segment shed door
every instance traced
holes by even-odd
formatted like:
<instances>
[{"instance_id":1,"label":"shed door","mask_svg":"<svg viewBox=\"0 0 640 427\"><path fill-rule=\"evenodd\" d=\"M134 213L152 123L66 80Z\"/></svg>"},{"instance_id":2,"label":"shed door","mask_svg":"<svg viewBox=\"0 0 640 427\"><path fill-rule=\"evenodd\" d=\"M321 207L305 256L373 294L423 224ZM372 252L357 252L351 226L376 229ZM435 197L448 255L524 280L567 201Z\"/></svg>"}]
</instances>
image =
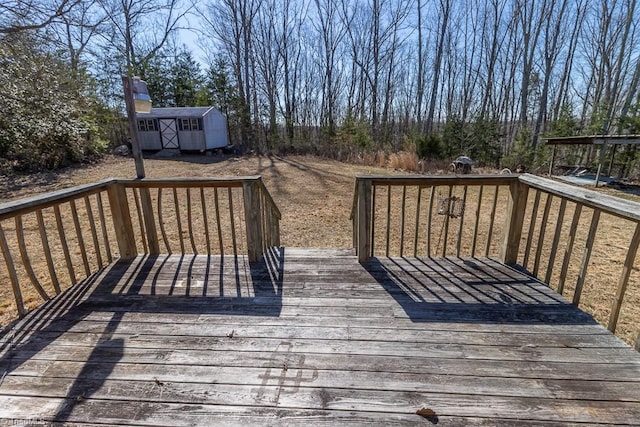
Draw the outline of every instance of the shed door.
<instances>
[{"instance_id":1,"label":"shed door","mask_svg":"<svg viewBox=\"0 0 640 427\"><path fill-rule=\"evenodd\" d=\"M159 119L159 125L163 149L176 149L180 148L179 145L177 128L175 119Z\"/></svg>"}]
</instances>

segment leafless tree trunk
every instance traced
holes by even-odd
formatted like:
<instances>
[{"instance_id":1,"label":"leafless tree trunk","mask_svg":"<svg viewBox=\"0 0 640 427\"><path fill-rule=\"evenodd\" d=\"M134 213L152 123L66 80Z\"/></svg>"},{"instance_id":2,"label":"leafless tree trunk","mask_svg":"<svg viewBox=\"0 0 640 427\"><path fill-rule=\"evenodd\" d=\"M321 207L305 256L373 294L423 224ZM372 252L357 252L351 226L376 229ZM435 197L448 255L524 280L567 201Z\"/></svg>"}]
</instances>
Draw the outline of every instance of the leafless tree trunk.
<instances>
[{"instance_id":1,"label":"leafless tree trunk","mask_svg":"<svg viewBox=\"0 0 640 427\"><path fill-rule=\"evenodd\" d=\"M433 68L434 70L428 110L425 125L425 133L430 133L433 129L433 122L438 94L438 89L440 78L440 72L442 64L443 50L445 45L445 41L448 30L450 16L452 7L451 0L439 0L439 5L440 7L438 13L440 21L439 32L436 39L437 40L437 44Z\"/></svg>"},{"instance_id":2,"label":"leafless tree trunk","mask_svg":"<svg viewBox=\"0 0 640 427\"><path fill-rule=\"evenodd\" d=\"M546 121L549 90L552 77L552 73L556 64L561 49L566 38L566 28L562 25L565 20L568 4L567 0L559 0L559 5L557 0L550 0L545 15L546 24L544 28L544 45L543 60L544 65L542 89L540 99L540 103L532 137L532 146L535 150L537 146L539 135Z\"/></svg>"}]
</instances>

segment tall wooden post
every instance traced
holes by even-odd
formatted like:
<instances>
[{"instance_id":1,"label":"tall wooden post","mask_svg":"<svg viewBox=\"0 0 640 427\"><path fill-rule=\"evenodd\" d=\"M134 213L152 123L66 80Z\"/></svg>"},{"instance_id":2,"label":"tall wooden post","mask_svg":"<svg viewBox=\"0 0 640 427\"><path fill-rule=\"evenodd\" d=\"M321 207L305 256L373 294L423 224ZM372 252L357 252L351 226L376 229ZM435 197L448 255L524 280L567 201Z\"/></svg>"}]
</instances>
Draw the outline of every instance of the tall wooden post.
<instances>
[{"instance_id":1,"label":"tall wooden post","mask_svg":"<svg viewBox=\"0 0 640 427\"><path fill-rule=\"evenodd\" d=\"M135 165L137 178L141 179L145 177L145 173L141 149L138 138L137 131L137 126L132 79L127 76L122 76L123 87L127 112L132 149Z\"/></svg>"},{"instance_id":2,"label":"tall wooden post","mask_svg":"<svg viewBox=\"0 0 640 427\"><path fill-rule=\"evenodd\" d=\"M506 219L504 239L501 246L500 257L503 263L508 264L515 264L517 260L525 213L528 194L528 186L522 183L516 178L511 183L509 189L509 196Z\"/></svg>"},{"instance_id":3,"label":"tall wooden post","mask_svg":"<svg viewBox=\"0 0 640 427\"><path fill-rule=\"evenodd\" d=\"M137 131L137 123L134 98L133 82L131 78L127 76L122 76L124 93L129 125L129 130L137 178L141 179L145 178L145 172L142 154ZM148 188L144 187L140 189L141 206L143 214L145 230L146 237L150 254L154 255L159 254L159 245L157 232L153 215L151 196Z\"/></svg>"},{"instance_id":4,"label":"tall wooden post","mask_svg":"<svg viewBox=\"0 0 640 427\"><path fill-rule=\"evenodd\" d=\"M356 222L357 226L357 247L358 262L365 263L369 260L371 252L371 241L372 189L372 180L364 178L357 178L357 189L358 193L356 214L357 218Z\"/></svg>"},{"instance_id":5,"label":"tall wooden post","mask_svg":"<svg viewBox=\"0 0 640 427\"><path fill-rule=\"evenodd\" d=\"M263 241L261 214L261 204L260 189L257 181L245 181L243 184L243 198L244 202L245 218L247 241L247 246L249 262L255 262L259 261L262 255Z\"/></svg>"}]
</instances>

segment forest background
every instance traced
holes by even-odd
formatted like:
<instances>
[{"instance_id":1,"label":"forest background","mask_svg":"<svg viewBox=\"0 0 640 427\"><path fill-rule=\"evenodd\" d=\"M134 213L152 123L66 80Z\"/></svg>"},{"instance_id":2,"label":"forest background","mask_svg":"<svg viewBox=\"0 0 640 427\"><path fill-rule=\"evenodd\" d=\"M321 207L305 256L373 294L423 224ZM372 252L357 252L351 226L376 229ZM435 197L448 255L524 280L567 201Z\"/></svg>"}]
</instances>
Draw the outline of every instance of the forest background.
<instances>
[{"instance_id":1,"label":"forest background","mask_svg":"<svg viewBox=\"0 0 640 427\"><path fill-rule=\"evenodd\" d=\"M407 153L415 167L418 159L451 159L464 154L488 166L513 167L521 162L532 170L546 166L549 154L541 139L546 136L640 133L640 18L636 0L206 0L195 3L187 0L0 0L0 172L53 169L72 163L91 160L128 141L121 75L138 75L147 81L154 106L215 106L227 115L231 142L240 149L268 153L316 154L344 160L385 158L388 153ZM638 147L629 145L618 151L614 171L621 176L638 176ZM563 148L560 164L594 163L597 154L591 147ZM185 43L185 30L197 35Z\"/></svg>"}]
</instances>

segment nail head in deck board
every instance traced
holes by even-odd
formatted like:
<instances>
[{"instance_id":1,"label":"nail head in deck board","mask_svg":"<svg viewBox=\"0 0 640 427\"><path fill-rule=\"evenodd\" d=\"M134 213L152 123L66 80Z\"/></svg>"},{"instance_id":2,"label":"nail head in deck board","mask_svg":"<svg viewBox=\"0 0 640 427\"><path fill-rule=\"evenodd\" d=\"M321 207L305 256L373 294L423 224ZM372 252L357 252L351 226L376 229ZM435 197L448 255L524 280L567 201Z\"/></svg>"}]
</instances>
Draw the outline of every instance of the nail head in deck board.
<instances>
[{"instance_id":1,"label":"nail head in deck board","mask_svg":"<svg viewBox=\"0 0 640 427\"><path fill-rule=\"evenodd\" d=\"M218 422L265 424L370 423L378 424L426 422L414 413L423 406L433 409L442 423L566 423L635 422L640 414L640 356L586 315L539 282L497 262L484 259L373 259L362 266L351 251L343 259L318 251L284 250L276 254L274 263L247 264L247 257L145 257L112 264L91 283L82 281L84 295L74 286L15 324L0 340L0 370L9 369L4 384L0 384L0 418L55 417L69 422L140 423L155 425L182 425ZM208 271L208 286L235 287L238 278L245 287L235 297L171 296L172 283L184 273L203 278ZM10 354L5 344L13 330L18 344ZM47 319L46 310L61 313L56 319ZM468 303L483 296L488 301ZM451 301L437 303L446 294Z\"/></svg>"}]
</instances>

